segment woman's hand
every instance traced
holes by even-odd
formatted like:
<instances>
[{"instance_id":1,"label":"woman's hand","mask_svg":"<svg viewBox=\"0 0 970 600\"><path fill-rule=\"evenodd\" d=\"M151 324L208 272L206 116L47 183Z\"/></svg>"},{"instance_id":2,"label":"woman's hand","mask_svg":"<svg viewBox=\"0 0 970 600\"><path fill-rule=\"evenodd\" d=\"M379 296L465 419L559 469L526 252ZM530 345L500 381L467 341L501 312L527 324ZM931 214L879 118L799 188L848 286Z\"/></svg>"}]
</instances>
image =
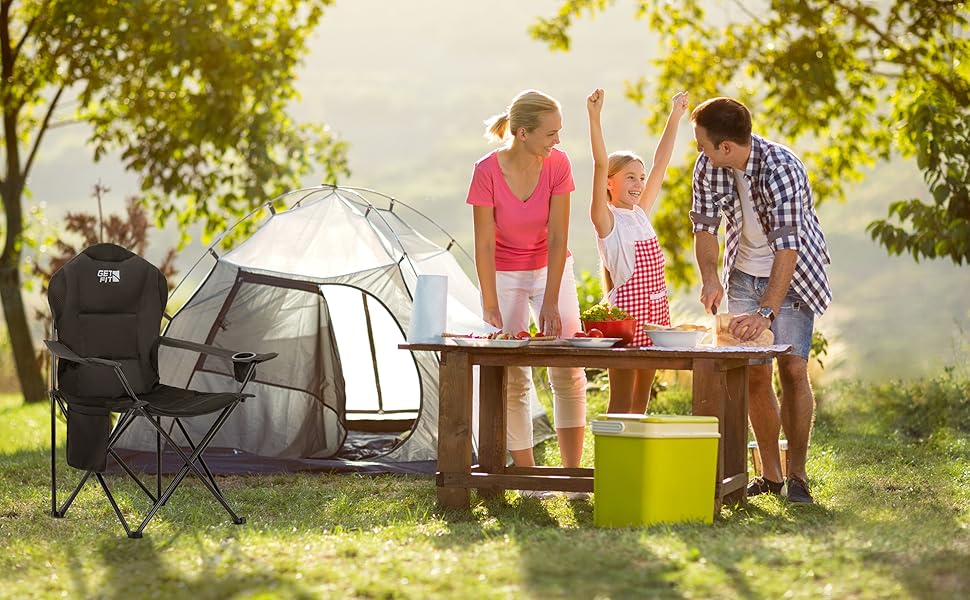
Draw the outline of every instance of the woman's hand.
<instances>
[{"instance_id":1,"label":"woman's hand","mask_svg":"<svg viewBox=\"0 0 970 600\"><path fill-rule=\"evenodd\" d=\"M562 331L560 315L557 303L548 303L544 302L540 310L539 319L539 329L545 336L560 336Z\"/></svg>"},{"instance_id":2,"label":"woman's hand","mask_svg":"<svg viewBox=\"0 0 970 600\"><path fill-rule=\"evenodd\" d=\"M686 112L689 106L689 94L687 91L683 91L676 94L672 99L671 104L672 102L671 114L676 118L678 118Z\"/></svg>"},{"instance_id":3,"label":"woman's hand","mask_svg":"<svg viewBox=\"0 0 970 600\"><path fill-rule=\"evenodd\" d=\"M484 321L501 330L503 329L503 323L501 313L498 308L489 309L485 308L482 315Z\"/></svg>"},{"instance_id":4,"label":"woman's hand","mask_svg":"<svg viewBox=\"0 0 970 600\"><path fill-rule=\"evenodd\" d=\"M598 116L601 112L603 107L605 94L603 88L597 88L587 97L587 110L591 116Z\"/></svg>"}]
</instances>

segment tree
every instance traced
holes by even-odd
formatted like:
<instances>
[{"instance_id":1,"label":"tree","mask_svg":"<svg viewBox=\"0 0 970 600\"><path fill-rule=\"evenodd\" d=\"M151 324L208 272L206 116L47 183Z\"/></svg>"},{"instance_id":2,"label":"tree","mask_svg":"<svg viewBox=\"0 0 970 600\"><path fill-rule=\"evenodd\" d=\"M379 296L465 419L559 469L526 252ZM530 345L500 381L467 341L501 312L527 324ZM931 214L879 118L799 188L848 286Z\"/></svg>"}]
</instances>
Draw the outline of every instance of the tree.
<instances>
[{"instance_id":1,"label":"tree","mask_svg":"<svg viewBox=\"0 0 970 600\"><path fill-rule=\"evenodd\" d=\"M46 396L34 355L22 297L20 267L24 243L23 196L30 171L51 127L80 122L90 126L89 142L95 162L110 152L119 152L126 168L139 175L143 200L152 210L158 225L175 222L185 243L187 225L202 220L207 235L223 229L229 220L292 187L313 168L321 168L328 182L347 172L345 145L322 126L294 124L284 110L296 97L293 81L308 36L332 0L22 0L0 0L0 97L3 113L3 169L0 187L6 226L0 264L0 295L23 393L29 402Z\"/></svg>"},{"instance_id":2,"label":"tree","mask_svg":"<svg viewBox=\"0 0 970 600\"><path fill-rule=\"evenodd\" d=\"M807 167L817 201L844 199L844 182L861 178L862 169L895 153L916 159L934 202L903 198L891 205L887 217L868 224L867 231L893 255L908 251L915 258L944 258L961 265L970 260L970 38L967 34L968 12L964 1L898 0L875 3L864 0L769 0L756 6L742 0L720 3L721 12L711 15L702 0L637 0L637 15L659 34L665 53L654 62L659 69L652 106L663 106L676 91L687 88L695 99L732 94L753 108L756 130L778 135L797 146ZM666 198L653 222L671 257L671 279L684 286L694 277L687 251L691 237L686 217L690 203L690 168L672 169ZM564 0L556 16L539 19L529 33L558 50L569 50L569 29L574 19L608 9L609 0ZM643 106L647 84L644 77L628 84L627 96ZM665 111L654 111L649 127L660 133Z\"/></svg>"}]
</instances>

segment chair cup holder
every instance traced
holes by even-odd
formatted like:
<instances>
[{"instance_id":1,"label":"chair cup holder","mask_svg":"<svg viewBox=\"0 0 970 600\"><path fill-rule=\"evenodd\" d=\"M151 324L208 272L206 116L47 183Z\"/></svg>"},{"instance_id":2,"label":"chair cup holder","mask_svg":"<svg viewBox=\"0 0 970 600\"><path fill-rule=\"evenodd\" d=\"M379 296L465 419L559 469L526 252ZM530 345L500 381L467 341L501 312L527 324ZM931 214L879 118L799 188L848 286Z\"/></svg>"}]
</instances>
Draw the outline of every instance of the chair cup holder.
<instances>
[{"instance_id":1,"label":"chair cup holder","mask_svg":"<svg viewBox=\"0 0 970 600\"><path fill-rule=\"evenodd\" d=\"M251 363L256 359L256 354L252 352L236 352L232 357L234 373L234 377L237 381L242 382L244 381L251 367Z\"/></svg>"}]
</instances>

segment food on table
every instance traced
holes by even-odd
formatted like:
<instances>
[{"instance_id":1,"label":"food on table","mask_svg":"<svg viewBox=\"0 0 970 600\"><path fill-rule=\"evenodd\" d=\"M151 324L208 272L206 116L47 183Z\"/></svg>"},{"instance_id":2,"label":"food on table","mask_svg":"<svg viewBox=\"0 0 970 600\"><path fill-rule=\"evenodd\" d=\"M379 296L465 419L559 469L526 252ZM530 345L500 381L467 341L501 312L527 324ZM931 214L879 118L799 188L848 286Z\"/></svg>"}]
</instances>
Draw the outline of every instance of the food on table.
<instances>
[{"instance_id":1,"label":"food on table","mask_svg":"<svg viewBox=\"0 0 970 600\"><path fill-rule=\"evenodd\" d=\"M603 332L596 328L591 328L586 332L586 336L592 338L603 338L604 336Z\"/></svg>"},{"instance_id":2,"label":"food on table","mask_svg":"<svg viewBox=\"0 0 970 600\"><path fill-rule=\"evenodd\" d=\"M543 332L539 331L534 334L524 330L515 334L515 339L537 341L549 341L554 340L557 338L554 336L545 335Z\"/></svg>"},{"instance_id":3,"label":"food on table","mask_svg":"<svg viewBox=\"0 0 970 600\"><path fill-rule=\"evenodd\" d=\"M771 346L774 340L773 334L770 329L764 330L757 338L747 341L742 341L730 333L729 328L732 319L738 315L727 313L721 313L716 315L716 321L715 346L739 346L756 347Z\"/></svg>"},{"instance_id":4,"label":"food on table","mask_svg":"<svg viewBox=\"0 0 970 600\"><path fill-rule=\"evenodd\" d=\"M627 320L631 318L623 309L605 304L598 304L588 308L582 313L581 318L584 321L590 321L594 322L601 321Z\"/></svg>"}]
</instances>

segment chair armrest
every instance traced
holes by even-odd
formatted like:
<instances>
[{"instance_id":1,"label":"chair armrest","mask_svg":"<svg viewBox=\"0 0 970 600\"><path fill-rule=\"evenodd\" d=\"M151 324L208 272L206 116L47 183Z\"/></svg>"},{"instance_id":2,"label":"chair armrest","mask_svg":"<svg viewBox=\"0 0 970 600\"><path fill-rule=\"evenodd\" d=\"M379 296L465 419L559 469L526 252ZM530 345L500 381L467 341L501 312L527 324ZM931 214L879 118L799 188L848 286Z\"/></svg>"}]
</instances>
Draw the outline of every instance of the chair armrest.
<instances>
[{"instance_id":1,"label":"chair armrest","mask_svg":"<svg viewBox=\"0 0 970 600\"><path fill-rule=\"evenodd\" d=\"M276 353L259 354L250 352L240 352L233 350L164 336L160 336L160 343L171 347L203 353L221 357L234 362L254 362L258 363L273 359L279 355ZM238 358L237 355L245 355Z\"/></svg>"},{"instance_id":2,"label":"chair armrest","mask_svg":"<svg viewBox=\"0 0 970 600\"><path fill-rule=\"evenodd\" d=\"M49 340L44 340L45 344L52 353L60 359L66 360L81 364L97 364L120 369L121 365L118 361L96 357L82 357L77 354L66 345L61 342Z\"/></svg>"}]
</instances>

